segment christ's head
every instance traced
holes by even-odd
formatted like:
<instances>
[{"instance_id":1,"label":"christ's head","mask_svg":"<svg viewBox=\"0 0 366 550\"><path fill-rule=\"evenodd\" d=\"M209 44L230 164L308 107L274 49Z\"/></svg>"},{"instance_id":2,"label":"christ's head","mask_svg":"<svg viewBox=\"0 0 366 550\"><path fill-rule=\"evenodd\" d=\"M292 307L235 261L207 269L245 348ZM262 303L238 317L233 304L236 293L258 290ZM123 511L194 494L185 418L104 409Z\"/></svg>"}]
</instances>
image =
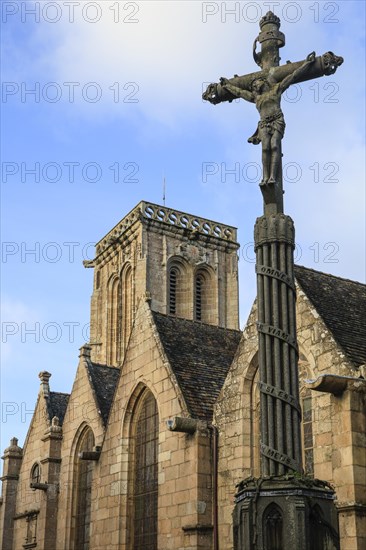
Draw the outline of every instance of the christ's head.
<instances>
[{"instance_id":1,"label":"christ's head","mask_svg":"<svg viewBox=\"0 0 366 550\"><path fill-rule=\"evenodd\" d=\"M260 94L266 91L270 88L270 86L267 80L263 78L257 78L252 81L251 88L252 92L256 94Z\"/></svg>"}]
</instances>

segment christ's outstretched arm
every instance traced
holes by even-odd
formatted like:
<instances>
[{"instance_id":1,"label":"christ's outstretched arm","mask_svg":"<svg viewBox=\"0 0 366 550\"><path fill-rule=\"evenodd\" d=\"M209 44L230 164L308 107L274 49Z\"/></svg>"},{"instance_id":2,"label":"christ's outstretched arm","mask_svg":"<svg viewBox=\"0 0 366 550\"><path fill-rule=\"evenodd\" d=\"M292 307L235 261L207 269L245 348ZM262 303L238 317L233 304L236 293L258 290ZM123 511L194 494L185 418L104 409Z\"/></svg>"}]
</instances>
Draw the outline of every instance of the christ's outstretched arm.
<instances>
[{"instance_id":1,"label":"christ's outstretched arm","mask_svg":"<svg viewBox=\"0 0 366 550\"><path fill-rule=\"evenodd\" d=\"M228 79L222 77L221 76L220 81L221 86L235 96L235 97L245 99L246 101L253 102L255 101L252 93L246 90L234 85L230 83Z\"/></svg>"},{"instance_id":2,"label":"christ's outstretched arm","mask_svg":"<svg viewBox=\"0 0 366 550\"><path fill-rule=\"evenodd\" d=\"M279 87L281 94L297 79L303 75L307 71L309 67L315 60L315 52L311 52L307 57L303 64L292 73L283 79L280 83L280 87Z\"/></svg>"}]
</instances>

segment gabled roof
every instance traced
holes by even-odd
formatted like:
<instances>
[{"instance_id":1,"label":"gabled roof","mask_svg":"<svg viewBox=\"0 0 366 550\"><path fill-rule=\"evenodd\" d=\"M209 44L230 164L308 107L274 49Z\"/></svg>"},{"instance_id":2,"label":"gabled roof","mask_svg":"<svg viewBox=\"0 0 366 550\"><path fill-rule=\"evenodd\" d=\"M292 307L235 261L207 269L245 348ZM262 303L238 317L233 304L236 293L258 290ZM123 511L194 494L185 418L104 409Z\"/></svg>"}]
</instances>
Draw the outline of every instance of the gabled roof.
<instances>
[{"instance_id":1,"label":"gabled roof","mask_svg":"<svg viewBox=\"0 0 366 550\"><path fill-rule=\"evenodd\" d=\"M319 314L337 342L343 350L348 359L356 366L366 363L366 285L353 281L320 272L301 266L295 266L295 276L298 283Z\"/></svg>"},{"instance_id":2,"label":"gabled roof","mask_svg":"<svg viewBox=\"0 0 366 550\"><path fill-rule=\"evenodd\" d=\"M107 423L111 407L114 394L120 373L120 368L112 367L95 363L88 361L87 366L89 375L95 394L104 425L107 425Z\"/></svg>"},{"instance_id":3,"label":"gabled roof","mask_svg":"<svg viewBox=\"0 0 366 550\"><path fill-rule=\"evenodd\" d=\"M54 416L57 416L59 419L60 426L62 426L66 410L70 395L65 393L55 392L50 392L49 396L46 400L49 419L51 421Z\"/></svg>"},{"instance_id":4,"label":"gabled roof","mask_svg":"<svg viewBox=\"0 0 366 550\"><path fill-rule=\"evenodd\" d=\"M222 387L238 346L241 336L240 331L221 328L216 326L165 315L156 312L152 313L161 341L173 371L176 377L192 417L208 420L212 418L213 408Z\"/></svg>"}]
</instances>

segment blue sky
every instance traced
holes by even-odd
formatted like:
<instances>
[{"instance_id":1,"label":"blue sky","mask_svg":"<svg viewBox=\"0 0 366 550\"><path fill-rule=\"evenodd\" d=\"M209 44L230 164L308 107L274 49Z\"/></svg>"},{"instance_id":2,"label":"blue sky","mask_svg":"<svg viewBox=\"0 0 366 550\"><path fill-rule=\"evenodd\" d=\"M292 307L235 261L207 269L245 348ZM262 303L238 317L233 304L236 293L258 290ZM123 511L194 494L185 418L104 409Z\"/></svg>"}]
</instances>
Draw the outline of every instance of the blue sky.
<instances>
[{"instance_id":1,"label":"blue sky","mask_svg":"<svg viewBox=\"0 0 366 550\"><path fill-rule=\"evenodd\" d=\"M2 390L1 449L8 445L9 438L16 435L23 442L39 388L38 372L51 371L51 390L70 392L81 346L88 337L89 308L93 273L83 268L82 261L93 257L93 245L142 199L162 204L162 180L165 173L167 206L239 227L240 245L240 297L241 327L245 324L255 293L253 225L262 208L259 180L260 149L245 142L257 126L257 113L253 105L240 101L215 106L202 102L201 93L207 83L257 70L250 51L259 29L258 20L271 6L280 18L287 45L281 50L282 62L303 60L314 49L318 56L330 50L346 59L336 74L291 88L281 103L286 119L286 132L283 144L285 176L285 211L296 221L297 263L347 278L365 281L364 46L365 2L321 2L108 2L2 2L2 239Z\"/></svg>"}]
</instances>

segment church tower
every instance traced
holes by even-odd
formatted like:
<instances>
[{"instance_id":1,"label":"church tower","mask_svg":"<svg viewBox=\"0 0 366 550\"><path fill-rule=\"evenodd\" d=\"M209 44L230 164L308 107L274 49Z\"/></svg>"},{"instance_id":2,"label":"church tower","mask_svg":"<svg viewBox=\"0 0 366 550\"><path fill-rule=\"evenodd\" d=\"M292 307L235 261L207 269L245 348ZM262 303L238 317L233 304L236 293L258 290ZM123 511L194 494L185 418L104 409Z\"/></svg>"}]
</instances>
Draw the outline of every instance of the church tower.
<instances>
[{"instance_id":1,"label":"church tower","mask_svg":"<svg viewBox=\"0 0 366 550\"><path fill-rule=\"evenodd\" d=\"M232 329L239 329L238 286L238 248L236 228L142 201L113 228L96 246L95 260L84 262L84 266L94 268L94 284L91 305L91 334L92 360L97 363L120 366L122 362L140 299L149 300L153 311Z\"/></svg>"}]
</instances>

